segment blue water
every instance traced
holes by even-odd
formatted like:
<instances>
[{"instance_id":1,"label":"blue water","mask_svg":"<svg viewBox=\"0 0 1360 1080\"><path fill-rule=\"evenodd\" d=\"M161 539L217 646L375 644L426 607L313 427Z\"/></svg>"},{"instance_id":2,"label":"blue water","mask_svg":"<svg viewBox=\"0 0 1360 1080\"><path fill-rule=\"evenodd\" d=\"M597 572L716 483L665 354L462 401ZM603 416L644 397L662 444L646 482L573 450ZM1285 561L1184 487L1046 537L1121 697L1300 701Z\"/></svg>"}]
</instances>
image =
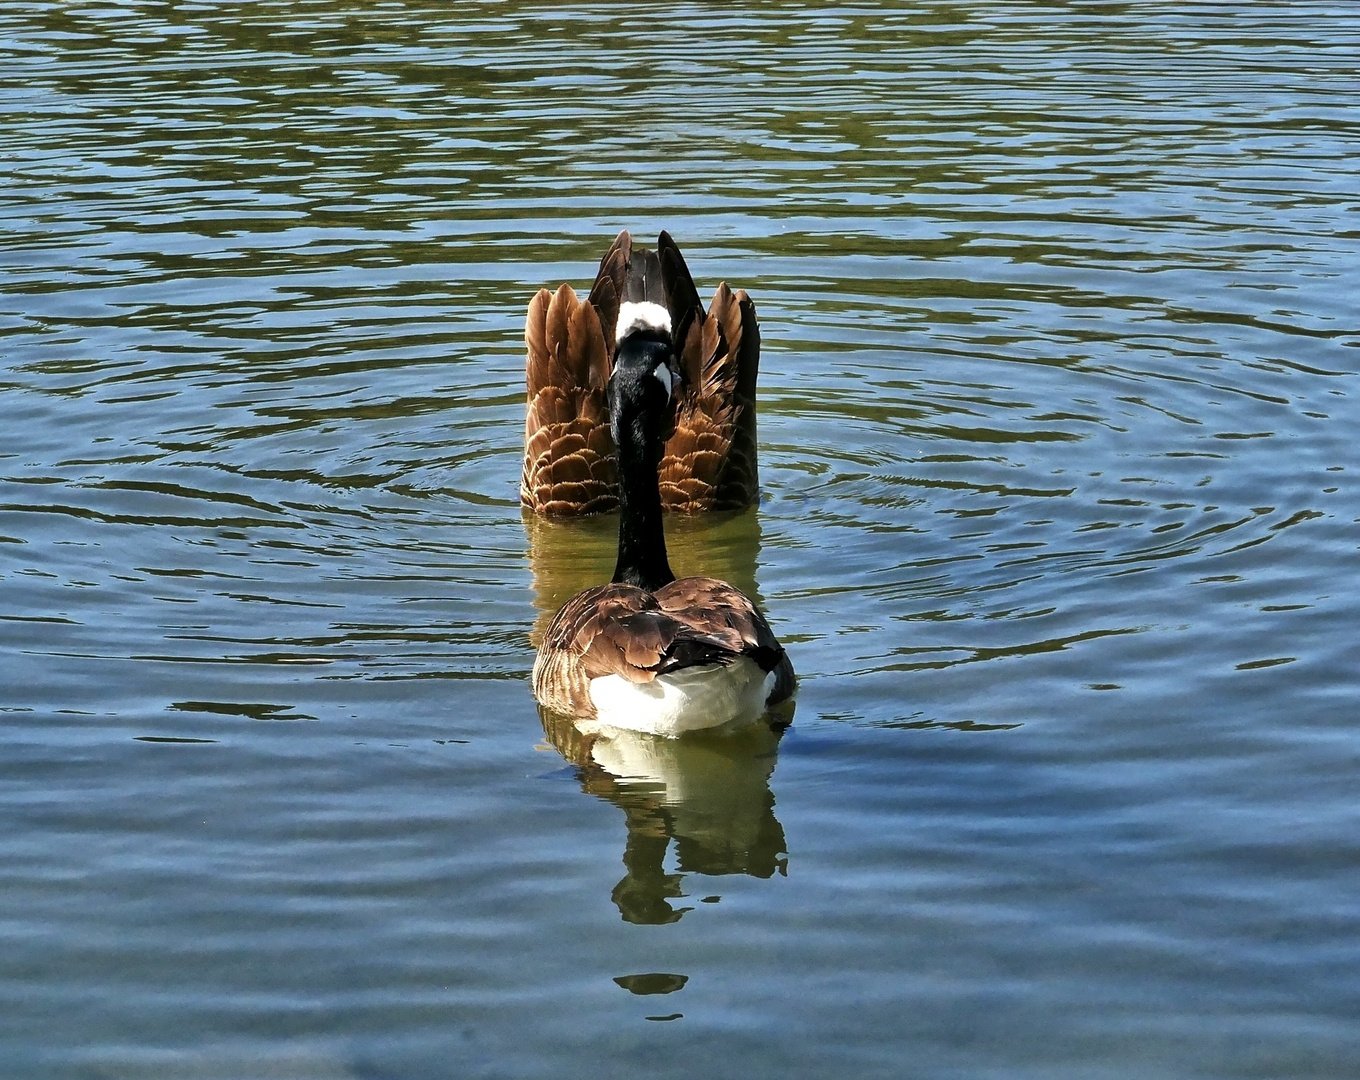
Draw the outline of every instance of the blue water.
<instances>
[{"instance_id":1,"label":"blue water","mask_svg":"<svg viewBox=\"0 0 1360 1080\"><path fill-rule=\"evenodd\" d=\"M1347 4L867 4L838 8L387 3L129 3L15 3L0 11L0 724L0 1073L29 1077L1072 1077L1351 1077L1360 1072L1360 676L1357 250L1360 16ZM540 285L586 285L620 227L675 235L705 296L723 279L750 290L761 316L761 505L744 514L669 523L676 571L719 573L758 596L802 676L793 727L720 740L589 742L538 717L527 685L535 634L560 600L611 571L614 520L546 526L518 509L525 304Z\"/></svg>"}]
</instances>

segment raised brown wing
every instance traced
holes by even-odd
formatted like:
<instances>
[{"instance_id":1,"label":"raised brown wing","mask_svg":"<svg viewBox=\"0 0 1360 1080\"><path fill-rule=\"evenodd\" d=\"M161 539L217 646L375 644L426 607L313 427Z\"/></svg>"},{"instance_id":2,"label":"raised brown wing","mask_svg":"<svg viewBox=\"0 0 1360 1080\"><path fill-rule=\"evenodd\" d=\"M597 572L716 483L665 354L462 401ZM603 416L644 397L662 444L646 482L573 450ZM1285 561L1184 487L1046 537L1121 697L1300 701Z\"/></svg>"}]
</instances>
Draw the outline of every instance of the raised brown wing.
<instances>
[{"instance_id":1,"label":"raised brown wing","mask_svg":"<svg viewBox=\"0 0 1360 1080\"><path fill-rule=\"evenodd\" d=\"M669 233L661 232L656 253L634 248L629 232L622 230L602 259L587 301L581 302L568 286L539 292L530 305L526 326L528 406L520 500L539 514L570 516L608 511L617 507L617 469L604 389L612 369L616 318L622 301L645 299L664 303L672 317L673 338L681 363L683 389L673 413L659 472L663 507L679 512L736 509L749 505L758 495L755 392L759 358L759 332L753 303L744 291L733 292L722 283L706 315L684 260Z\"/></svg>"},{"instance_id":2,"label":"raised brown wing","mask_svg":"<svg viewBox=\"0 0 1360 1080\"><path fill-rule=\"evenodd\" d=\"M759 368L760 336L755 306L745 290L732 291L724 281L719 286L710 305L709 316L718 324L729 355L736 368L732 446L724 472L719 482L715 508L747 506L758 498L758 474L756 388Z\"/></svg>"},{"instance_id":3,"label":"raised brown wing","mask_svg":"<svg viewBox=\"0 0 1360 1080\"><path fill-rule=\"evenodd\" d=\"M707 316L692 323L686 337L684 363L692 372L677 410L674 431L665 445L659 474L663 504L668 509L686 512L743 508L755 500L758 493L755 392L759 357L759 334L754 305L744 290L734 294L725 282L717 289Z\"/></svg>"},{"instance_id":4,"label":"raised brown wing","mask_svg":"<svg viewBox=\"0 0 1360 1080\"><path fill-rule=\"evenodd\" d=\"M610 366L604 333L593 304L580 301L572 289L564 284L554 294L543 288L530 303L525 326L527 409L520 501L535 512L556 515L576 515L613 510L617 505L617 470L605 391Z\"/></svg>"}]
</instances>

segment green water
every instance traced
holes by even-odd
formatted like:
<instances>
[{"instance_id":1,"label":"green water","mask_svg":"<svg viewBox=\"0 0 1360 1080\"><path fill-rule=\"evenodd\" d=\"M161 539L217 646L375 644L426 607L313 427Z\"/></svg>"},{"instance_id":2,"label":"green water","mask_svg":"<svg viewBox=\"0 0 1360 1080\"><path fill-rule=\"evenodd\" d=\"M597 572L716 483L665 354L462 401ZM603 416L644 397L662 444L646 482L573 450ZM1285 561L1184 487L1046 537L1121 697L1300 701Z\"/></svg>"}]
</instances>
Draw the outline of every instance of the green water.
<instances>
[{"instance_id":1,"label":"green water","mask_svg":"<svg viewBox=\"0 0 1360 1080\"><path fill-rule=\"evenodd\" d=\"M1360 890L1357 407L1360 16L1350 4L1003 3L553 6L411 3L18 3L0 14L0 1073L49 1078L780 1077L1351 1077L1360 1072ZM619 229L675 235L705 296L723 279L750 290L761 316L761 505L744 514L670 524L675 569L722 574L758 596L803 679L791 729L680 743L617 740L593 747L538 718L528 687L534 629L572 591L609 575L615 523L535 524L518 509L525 304L541 285L588 286L598 256Z\"/></svg>"}]
</instances>

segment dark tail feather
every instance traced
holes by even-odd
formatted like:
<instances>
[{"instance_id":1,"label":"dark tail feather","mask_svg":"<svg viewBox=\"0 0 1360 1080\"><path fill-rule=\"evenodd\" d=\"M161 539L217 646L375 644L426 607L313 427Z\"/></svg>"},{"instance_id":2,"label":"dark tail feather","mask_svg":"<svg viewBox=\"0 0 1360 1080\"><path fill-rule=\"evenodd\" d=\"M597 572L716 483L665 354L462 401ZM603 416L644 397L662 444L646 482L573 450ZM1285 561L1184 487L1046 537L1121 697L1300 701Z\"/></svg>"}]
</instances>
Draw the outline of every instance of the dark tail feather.
<instances>
[{"instance_id":1,"label":"dark tail feather","mask_svg":"<svg viewBox=\"0 0 1360 1080\"><path fill-rule=\"evenodd\" d=\"M660 260L655 252L636 248L631 252L624 300L634 302L650 302L666 307L666 297Z\"/></svg>"},{"instance_id":2,"label":"dark tail feather","mask_svg":"<svg viewBox=\"0 0 1360 1080\"><path fill-rule=\"evenodd\" d=\"M631 237L627 230L622 230L603 257L589 296L589 302L597 312L606 344L606 369L603 375L608 376L615 345L614 338L619 306L628 297L624 295L629 274L632 254L632 244Z\"/></svg>"},{"instance_id":3,"label":"dark tail feather","mask_svg":"<svg viewBox=\"0 0 1360 1080\"><path fill-rule=\"evenodd\" d=\"M732 662L738 655L724 645L700 639L683 638L675 641L668 649L655 669L659 675L690 667L716 664L724 666Z\"/></svg>"},{"instance_id":4,"label":"dark tail feather","mask_svg":"<svg viewBox=\"0 0 1360 1080\"><path fill-rule=\"evenodd\" d=\"M663 303L669 311L672 322L672 339L678 351L683 351L692 325L702 325L705 317L704 309L690 273L677 245L667 231L662 231L658 240L657 251L665 297Z\"/></svg>"}]
</instances>

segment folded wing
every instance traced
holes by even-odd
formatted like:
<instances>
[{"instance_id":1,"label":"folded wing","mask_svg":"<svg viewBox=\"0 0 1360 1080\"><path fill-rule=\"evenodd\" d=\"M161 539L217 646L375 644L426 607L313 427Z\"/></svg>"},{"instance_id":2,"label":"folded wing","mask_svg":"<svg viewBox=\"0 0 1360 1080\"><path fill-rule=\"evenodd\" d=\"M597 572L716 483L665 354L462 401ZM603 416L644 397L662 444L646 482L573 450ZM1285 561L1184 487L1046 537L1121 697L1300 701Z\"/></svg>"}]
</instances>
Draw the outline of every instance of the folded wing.
<instances>
[{"instance_id":1,"label":"folded wing","mask_svg":"<svg viewBox=\"0 0 1360 1080\"><path fill-rule=\"evenodd\" d=\"M536 699L563 714L590 717L596 712L588 687L592 679L615 674L633 683L644 683L682 668L731 662L738 656L748 656L765 671L779 672L769 703L774 704L788 697L795 687L792 666L763 617L741 592L719 579L696 577L676 580L653 594L629 585L613 583L588 589L576 595L556 614L545 634L533 672L533 688Z\"/></svg>"}]
</instances>

